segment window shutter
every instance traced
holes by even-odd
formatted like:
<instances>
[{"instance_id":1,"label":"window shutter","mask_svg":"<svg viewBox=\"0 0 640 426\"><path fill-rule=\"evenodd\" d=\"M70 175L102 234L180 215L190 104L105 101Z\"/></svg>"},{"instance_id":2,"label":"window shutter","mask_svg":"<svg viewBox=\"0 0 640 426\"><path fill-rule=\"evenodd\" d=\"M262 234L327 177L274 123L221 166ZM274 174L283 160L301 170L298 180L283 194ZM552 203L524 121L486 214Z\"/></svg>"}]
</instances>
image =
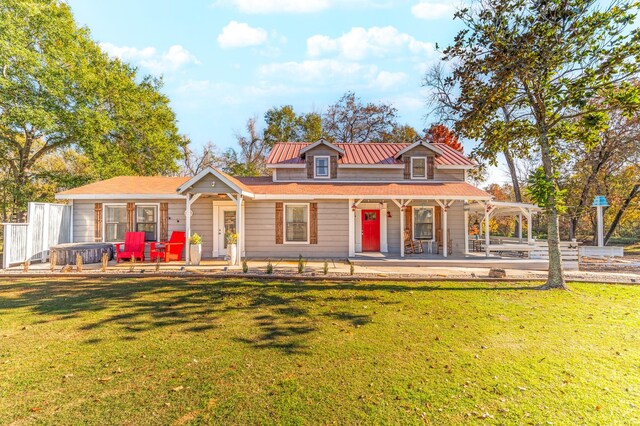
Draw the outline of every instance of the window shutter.
<instances>
[{"instance_id":1,"label":"window shutter","mask_svg":"<svg viewBox=\"0 0 640 426\"><path fill-rule=\"evenodd\" d=\"M131 202L127 203L127 232L134 232L135 230L135 203Z\"/></svg>"},{"instance_id":2,"label":"window shutter","mask_svg":"<svg viewBox=\"0 0 640 426\"><path fill-rule=\"evenodd\" d=\"M436 206L434 212L435 218L436 240L441 243L442 227L441 219L442 217L442 209L440 206Z\"/></svg>"},{"instance_id":3,"label":"window shutter","mask_svg":"<svg viewBox=\"0 0 640 426\"><path fill-rule=\"evenodd\" d=\"M428 156L427 159L427 178L430 179L434 179L434 157L432 156Z\"/></svg>"},{"instance_id":4,"label":"window shutter","mask_svg":"<svg viewBox=\"0 0 640 426\"><path fill-rule=\"evenodd\" d=\"M314 177L314 156L306 156L306 160L307 178L309 179L313 179Z\"/></svg>"},{"instance_id":5,"label":"window shutter","mask_svg":"<svg viewBox=\"0 0 640 426\"><path fill-rule=\"evenodd\" d=\"M403 158L404 164L404 179L411 179L411 158L409 157L405 157Z\"/></svg>"},{"instance_id":6,"label":"window shutter","mask_svg":"<svg viewBox=\"0 0 640 426\"><path fill-rule=\"evenodd\" d=\"M331 179L335 179L337 178L338 158L337 156L331 156L330 159L330 177Z\"/></svg>"},{"instance_id":7,"label":"window shutter","mask_svg":"<svg viewBox=\"0 0 640 426\"><path fill-rule=\"evenodd\" d=\"M406 208L405 206L405 228L409 230L409 235L411 239L413 239L413 235L412 216L412 208L411 206L407 206Z\"/></svg>"},{"instance_id":8,"label":"window shutter","mask_svg":"<svg viewBox=\"0 0 640 426\"><path fill-rule=\"evenodd\" d=\"M103 233L102 235L103 227L103 207L102 203L95 203L94 208L94 242L102 242L103 238Z\"/></svg>"},{"instance_id":9,"label":"window shutter","mask_svg":"<svg viewBox=\"0 0 640 426\"><path fill-rule=\"evenodd\" d=\"M310 232L310 244L318 244L318 212L317 203L310 203L310 222L309 226Z\"/></svg>"},{"instance_id":10,"label":"window shutter","mask_svg":"<svg viewBox=\"0 0 640 426\"><path fill-rule=\"evenodd\" d=\"M160 203L160 236L159 241L168 241L168 203L164 202L165 203Z\"/></svg>"},{"instance_id":11,"label":"window shutter","mask_svg":"<svg viewBox=\"0 0 640 426\"><path fill-rule=\"evenodd\" d=\"M275 202L275 244L283 244L283 225L284 227L283 202Z\"/></svg>"}]
</instances>

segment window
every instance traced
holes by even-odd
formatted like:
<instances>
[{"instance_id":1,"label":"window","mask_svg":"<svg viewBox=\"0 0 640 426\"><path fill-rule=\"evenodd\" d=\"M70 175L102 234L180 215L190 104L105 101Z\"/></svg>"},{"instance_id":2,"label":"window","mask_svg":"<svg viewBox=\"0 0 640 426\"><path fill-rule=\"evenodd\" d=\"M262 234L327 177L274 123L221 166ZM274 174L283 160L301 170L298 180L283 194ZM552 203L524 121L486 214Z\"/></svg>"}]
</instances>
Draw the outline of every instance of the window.
<instances>
[{"instance_id":1,"label":"window","mask_svg":"<svg viewBox=\"0 0 640 426\"><path fill-rule=\"evenodd\" d=\"M329 178L329 156L316 156L314 160L315 160L315 170L314 177L319 178Z\"/></svg>"},{"instance_id":2,"label":"window","mask_svg":"<svg viewBox=\"0 0 640 426\"><path fill-rule=\"evenodd\" d=\"M426 178L426 157L411 157L411 178Z\"/></svg>"},{"instance_id":3,"label":"window","mask_svg":"<svg viewBox=\"0 0 640 426\"><path fill-rule=\"evenodd\" d=\"M124 241L127 224L126 215L126 206L122 205L106 205L104 213L105 230L104 235L104 240L107 242L115 242Z\"/></svg>"},{"instance_id":4,"label":"window","mask_svg":"<svg viewBox=\"0 0 640 426\"><path fill-rule=\"evenodd\" d=\"M145 232L145 241L157 241L157 206L140 206L140 205L136 207L136 224L135 229L139 232Z\"/></svg>"},{"instance_id":5,"label":"window","mask_svg":"<svg viewBox=\"0 0 640 426\"><path fill-rule=\"evenodd\" d=\"M309 226L309 206L306 204L289 204L285 206L285 242L296 243L308 243Z\"/></svg>"},{"instance_id":6,"label":"window","mask_svg":"<svg viewBox=\"0 0 640 426\"><path fill-rule=\"evenodd\" d=\"M434 239L434 209L431 207L413 207L413 238L416 239L430 240Z\"/></svg>"}]
</instances>

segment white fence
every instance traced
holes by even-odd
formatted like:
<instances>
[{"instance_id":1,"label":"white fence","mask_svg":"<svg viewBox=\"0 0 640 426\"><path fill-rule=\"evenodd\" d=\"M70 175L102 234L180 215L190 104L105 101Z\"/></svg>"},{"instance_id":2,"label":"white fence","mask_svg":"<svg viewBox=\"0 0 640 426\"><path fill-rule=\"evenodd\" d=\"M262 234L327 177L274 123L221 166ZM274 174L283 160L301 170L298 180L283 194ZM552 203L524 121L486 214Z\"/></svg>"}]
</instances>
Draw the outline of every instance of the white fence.
<instances>
[{"instance_id":1,"label":"white fence","mask_svg":"<svg viewBox=\"0 0 640 426\"><path fill-rule=\"evenodd\" d=\"M44 203L28 203L27 223L20 223L14 224L10 223L4 224L4 238L3 269L27 261L46 261L49 256L49 248L54 245L71 242L72 234L72 207L67 205Z\"/></svg>"}]
</instances>

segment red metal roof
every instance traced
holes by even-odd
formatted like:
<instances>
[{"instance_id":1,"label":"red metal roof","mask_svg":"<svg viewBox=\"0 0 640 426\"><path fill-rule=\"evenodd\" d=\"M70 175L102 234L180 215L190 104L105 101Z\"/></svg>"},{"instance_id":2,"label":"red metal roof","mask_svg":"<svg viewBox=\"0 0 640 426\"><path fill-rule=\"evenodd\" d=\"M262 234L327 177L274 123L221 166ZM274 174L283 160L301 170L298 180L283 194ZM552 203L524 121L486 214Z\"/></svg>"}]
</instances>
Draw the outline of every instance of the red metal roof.
<instances>
[{"instance_id":1,"label":"red metal roof","mask_svg":"<svg viewBox=\"0 0 640 426\"><path fill-rule=\"evenodd\" d=\"M372 165L391 164L403 164L400 160L394 159L394 155L411 144L371 143L337 143L336 145L346 152L339 160L339 164L368 164ZM300 156L300 150L310 143L290 142L285 143L276 143L273 148L267 160L267 164L273 165L304 164L304 160ZM442 151L443 155L436 156L435 165L460 166L474 166L477 164L446 144L438 143L432 144Z\"/></svg>"}]
</instances>

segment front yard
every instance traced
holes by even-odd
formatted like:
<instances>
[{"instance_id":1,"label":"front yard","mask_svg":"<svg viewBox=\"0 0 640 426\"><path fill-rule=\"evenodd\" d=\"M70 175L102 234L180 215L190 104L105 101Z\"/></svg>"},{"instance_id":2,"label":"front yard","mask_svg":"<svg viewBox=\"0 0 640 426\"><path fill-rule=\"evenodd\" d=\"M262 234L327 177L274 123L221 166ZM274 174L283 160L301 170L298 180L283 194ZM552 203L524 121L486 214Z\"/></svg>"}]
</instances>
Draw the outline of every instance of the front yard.
<instances>
[{"instance_id":1,"label":"front yard","mask_svg":"<svg viewBox=\"0 0 640 426\"><path fill-rule=\"evenodd\" d=\"M548 424L637 424L640 419L640 287L614 285L572 284L572 292L543 292L532 290L532 284L487 283L266 283L235 281L148 279L74 279L50 281L28 280L0 283L0 423L114 424L264 423L281 424L425 423Z\"/></svg>"}]
</instances>

